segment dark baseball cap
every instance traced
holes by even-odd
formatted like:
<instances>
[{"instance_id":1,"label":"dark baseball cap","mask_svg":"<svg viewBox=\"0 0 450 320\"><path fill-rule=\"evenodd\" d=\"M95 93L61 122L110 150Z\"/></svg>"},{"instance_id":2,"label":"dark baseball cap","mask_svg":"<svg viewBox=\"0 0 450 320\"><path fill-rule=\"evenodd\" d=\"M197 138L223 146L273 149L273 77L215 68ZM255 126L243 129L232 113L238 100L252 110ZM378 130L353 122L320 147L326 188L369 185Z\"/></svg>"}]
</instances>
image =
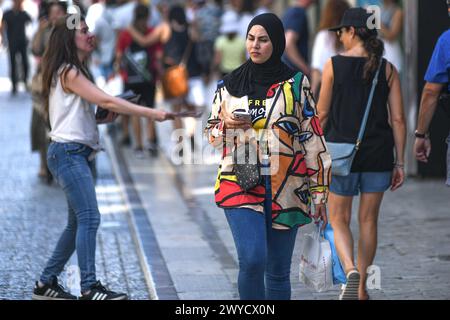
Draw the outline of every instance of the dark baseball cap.
<instances>
[{"instance_id":1,"label":"dark baseball cap","mask_svg":"<svg viewBox=\"0 0 450 320\"><path fill-rule=\"evenodd\" d=\"M367 27L367 23L372 14L367 12L366 10L360 7L356 7L358 8L351 8L346 10L342 18L340 25L329 29L329 31L336 31L344 27L353 27L358 28Z\"/></svg>"}]
</instances>

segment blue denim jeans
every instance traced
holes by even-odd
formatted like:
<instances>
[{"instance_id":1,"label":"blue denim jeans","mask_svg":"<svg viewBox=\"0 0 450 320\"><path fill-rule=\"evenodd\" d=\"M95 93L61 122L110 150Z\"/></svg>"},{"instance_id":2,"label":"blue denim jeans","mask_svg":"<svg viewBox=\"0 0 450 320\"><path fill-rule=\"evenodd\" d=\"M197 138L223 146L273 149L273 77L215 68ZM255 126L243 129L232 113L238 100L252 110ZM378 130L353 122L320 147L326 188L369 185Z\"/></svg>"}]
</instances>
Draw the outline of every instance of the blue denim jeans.
<instances>
[{"instance_id":1,"label":"blue denim jeans","mask_svg":"<svg viewBox=\"0 0 450 320\"><path fill-rule=\"evenodd\" d=\"M293 251L298 227L287 230L280 230L272 229L271 210L271 191L270 176L265 176L266 194L264 205L264 214L246 208L230 209L225 209L225 214L232 232L237 251L239 263L238 288L241 300L289 300L291 296L290 271Z\"/></svg>"},{"instance_id":2,"label":"blue denim jeans","mask_svg":"<svg viewBox=\"0 0 450 320\"><path fill-rule=\"evenodd\" d=\"M48 168L65 193L68 204L68 224L60 237L55 249L40 278L42 283L50 283L52 276L58 276L63 270L66 263L76 249L80 271L81 285L81 292L89 290L90 286L96 282L95 257L97 231L100 223L100 215L98 207L92 170L93 161L87 160L93 150L88 146L77 143L60 143L52 142L48 148L47 157Z\"/></svg>"}]
</instances>

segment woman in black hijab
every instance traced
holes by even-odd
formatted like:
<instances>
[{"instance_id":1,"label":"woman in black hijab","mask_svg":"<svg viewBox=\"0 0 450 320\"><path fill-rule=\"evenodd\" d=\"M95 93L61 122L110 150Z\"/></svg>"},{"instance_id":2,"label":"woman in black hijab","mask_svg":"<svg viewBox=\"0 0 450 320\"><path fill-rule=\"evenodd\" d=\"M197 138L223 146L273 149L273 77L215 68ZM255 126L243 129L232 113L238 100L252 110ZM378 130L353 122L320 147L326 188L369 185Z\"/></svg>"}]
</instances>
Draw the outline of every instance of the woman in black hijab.
<instances>
[{"instance_id":1,"label":"woman in black hijab","mask_svg":"<svg viewBox=\"0 0 450 320\"><path fill-rule=\"evenodd\" d=\"M255 85L265 86L267 89L274 83L290 79L295 75L295 71L291 70L288 66L281 61L281 57L285 49L285 38L283 25L276 15L269 13L259 15L252 20L249 25L247 31L247 36L254 25L262 27L267 34L271 43L272 49L272 53L268 60L262 63L252 56L241 66L228 75L223 79L228 92L235 97L241 97L253 92ZM251 54L251 49L249 50L247 42L247 51ZM253 62L254 59L258 61Z\"/></svg>"},{"instance_id":2,"label":"woman in black hijab","mask_svg":"<svg viewBox=\"0 0 450 320\"><path fill-rule=\"evenodd\" d=\"M290 273L291 262L298 227L308 224L314 219L327 223L326 206L331 159L327 151L311 94L309 82L306 77L289 69L281 60L285 47L284 29L277 15L268 13L257 16L250 23L247 31L246 46L250 59L219 82L206 130L211 144L221 150L222 158L215 188L215 200L218 206L223 208L234 238L239 260L238 288L241 299L291 299ZM239 166L243 159L233 157L246 144L257 147L257 166ZM244 139L230 129L249 129ZM315 215L311 216L311 204L315 205ZM255 176L255 169L260 179L249 179ZM238 118L238 112L247 114Z\"/></svg>"}]
</instances>

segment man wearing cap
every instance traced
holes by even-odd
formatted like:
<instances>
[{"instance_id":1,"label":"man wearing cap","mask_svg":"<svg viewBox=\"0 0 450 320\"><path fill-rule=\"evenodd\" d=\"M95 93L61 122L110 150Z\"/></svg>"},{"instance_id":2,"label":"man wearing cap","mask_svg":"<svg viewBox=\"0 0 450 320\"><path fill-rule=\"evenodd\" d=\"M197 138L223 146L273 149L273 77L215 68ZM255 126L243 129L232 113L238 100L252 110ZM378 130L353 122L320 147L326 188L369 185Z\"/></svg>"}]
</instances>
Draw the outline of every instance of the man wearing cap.
<instances>
[{"instance_id":1,"label":"man wearing cap","mask_svg":"<svg viewBox=\"0 0 450 320\"><path fill-rule=\"evenodd\" d=\"M415 140L414 151L417 160L426 163L431 152L431 143L428 134L430 124L437 106L442 106L447 111L450 117L450 100L449 96L450 90L450 30L446 30L441 36L437 42L425 77L426 83L423 89L417 126L415 133ZM450 187L450 148L447 149L447 177L446 184ZM450 0L447 1L449 16L450 18ZM446 140L450 146L450 133Z\"/></svg>"}]
</instances>

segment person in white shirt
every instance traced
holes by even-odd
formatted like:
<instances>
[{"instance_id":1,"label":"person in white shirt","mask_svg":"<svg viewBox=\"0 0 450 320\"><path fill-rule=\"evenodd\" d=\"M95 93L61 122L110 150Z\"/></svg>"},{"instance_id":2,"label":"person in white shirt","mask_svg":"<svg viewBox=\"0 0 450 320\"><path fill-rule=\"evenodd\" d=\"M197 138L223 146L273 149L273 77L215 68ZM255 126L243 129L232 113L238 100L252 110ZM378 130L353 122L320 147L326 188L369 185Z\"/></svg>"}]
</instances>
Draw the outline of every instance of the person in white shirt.
<instances>
[{"instance_id":1,"label":"person in white shirt","mask_svg":"<svg viewBox=\"0 0 450 320\"><path fill-rule=\"evenodd\" d=\"M76 298L59 285L57 278L74 251L76 251L80 270L81 300L127 300L127 295L106 289L96 278L95 264L96 236L100 221L100 214L96 197L92 166L95 155L101 149L97 127L96 109L91 105L97 105L108 112L103 122L114 120L118 113L142 116L153 120L162 121L173 118L173 114L160 110L147 108L107 94L94 84L87 70L87 62L94 48L94 36L90 33L84 20L80 16L67 15L56 22L49 41L49 47L42 60L43 78L43 95L47 98L46 105L51 129L50 136L52 141L47 152L48 167L55 179L62 187L67 199L69 211L68 224L61 236L53 253L35 286L32 298L38 300L72 300Z\"/></svg>"}]
</instances>

